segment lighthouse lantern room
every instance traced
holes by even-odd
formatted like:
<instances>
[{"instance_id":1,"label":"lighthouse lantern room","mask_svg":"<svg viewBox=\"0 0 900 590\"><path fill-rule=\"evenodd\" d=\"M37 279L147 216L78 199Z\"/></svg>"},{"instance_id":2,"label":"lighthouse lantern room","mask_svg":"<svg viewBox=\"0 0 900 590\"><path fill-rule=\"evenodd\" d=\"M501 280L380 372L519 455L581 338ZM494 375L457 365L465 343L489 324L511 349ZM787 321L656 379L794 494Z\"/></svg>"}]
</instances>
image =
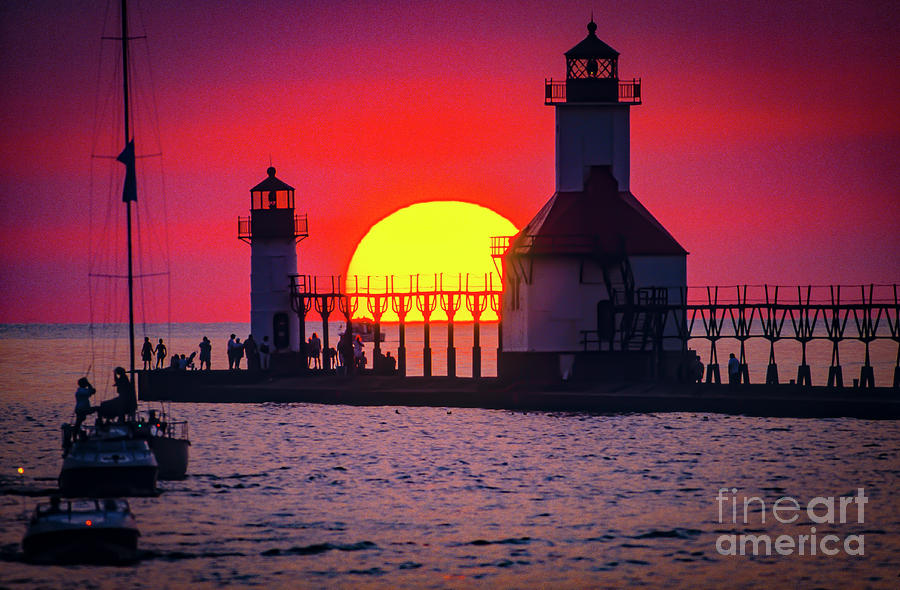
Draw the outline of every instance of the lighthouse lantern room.
<instances>
[{"instance_id":1,"label":"lighthouse lantern room","mask_svg":"<svg viewBox=\"0 0 900 590\"><path fill-rule=\"evenodd\" d=\"M308 236L307 217L295 213L295 188L275 177L276 169L269 166L266 178L250 190L251 197L250 216L238 218L238 237L251 245L251 333L259 344L266 336L276 351L300 351L299 319L291 310L290 277L297 274L297 253L296 244Z\"/></svg>"},{"instance_id":2,"label":"lighthouse lantern room","mask_svg":"<svg viewBox=\"0 0 900 590\"><path fill-rule=\"evenodd\" d=\"M641 313L655 303L676 304L686 285L686 251L630 192L630 108L641 103L641 79L619 79L619 53L596 36L597 25L591 20L586 38L566 53L566 80L545 80L545 104L554 107L556 122L556 192L519 234L511 238L503 257L502 353L497 367L501 375L528 375L565 378L591 373L614 377L628 366L636 372L658 369L668 353L677 364L684 344L678 341L678 318L669 317L667 325L658 325L659 317Z\"/></svg>"}]
</instances>

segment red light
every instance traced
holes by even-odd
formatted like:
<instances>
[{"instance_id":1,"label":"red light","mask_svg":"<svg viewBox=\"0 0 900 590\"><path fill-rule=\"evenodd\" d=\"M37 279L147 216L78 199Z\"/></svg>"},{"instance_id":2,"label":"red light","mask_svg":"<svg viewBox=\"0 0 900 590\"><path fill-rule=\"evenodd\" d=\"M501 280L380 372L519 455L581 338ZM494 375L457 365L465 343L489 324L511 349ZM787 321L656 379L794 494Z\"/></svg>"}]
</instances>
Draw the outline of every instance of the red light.
<instances>
[{"instance_id":1,"label":"red light","mask_svg":"<svg viewBox=\"0 0 900 590\"><path fill-rule=\"evenodd\" d=\"M85 524L90 527L93 524L91 520L87 520L86 519Z\"/></svg>"}]
</instances>

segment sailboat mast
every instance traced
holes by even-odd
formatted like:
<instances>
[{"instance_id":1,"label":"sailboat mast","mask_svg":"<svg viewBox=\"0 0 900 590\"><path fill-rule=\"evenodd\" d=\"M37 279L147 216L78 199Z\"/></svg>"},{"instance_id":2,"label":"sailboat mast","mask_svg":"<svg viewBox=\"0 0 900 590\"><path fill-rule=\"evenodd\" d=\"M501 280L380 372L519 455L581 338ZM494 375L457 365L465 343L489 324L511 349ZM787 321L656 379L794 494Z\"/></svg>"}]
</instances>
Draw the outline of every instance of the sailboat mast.
<instances>
[{"instance_id":1,"label":"sailboat mast","mask_svg":"<svg viewBox=\"0 0 900 590\"><path fill-rule=\"evenodd\" d=\"M127 272L128 294L129 326L130 368L132 379L135 372L135 347L134 324L134 300L133 295L134 287L132 241L132 202L129 198L126 202L127 236ZM122 47L123 79L124 117L124 133L125 145L128 146L130 139L129 110L128 54L128 40L127 11L126 0L121 1Z\"/></svg>"}]
</instances>

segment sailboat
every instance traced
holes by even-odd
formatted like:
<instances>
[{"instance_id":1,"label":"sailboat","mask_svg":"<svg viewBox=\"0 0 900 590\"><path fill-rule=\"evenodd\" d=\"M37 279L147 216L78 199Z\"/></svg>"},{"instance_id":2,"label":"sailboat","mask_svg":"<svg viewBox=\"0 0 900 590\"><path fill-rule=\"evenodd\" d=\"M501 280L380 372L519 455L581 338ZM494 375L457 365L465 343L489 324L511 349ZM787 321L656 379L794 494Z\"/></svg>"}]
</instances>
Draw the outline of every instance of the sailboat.
<instances>
[{"instance_id":1,"label":"sailboat","mask_svg":"<svg viewBox=\"0 0 900 590\"><path fill-rule=\"evenodd\" d=\"M180 479L185 477L188 465L190 444L187 421L172 420L165 411L157 413L154 409L136 413L132 411L119 413L124 418L114 423L99 418L94 426L75 428L69 425L63 425L64 460L59 479L61 494L68 496L82 495L93 496L144 495L155 493L157 479ZM129 36L126 0L121 1L122 79L125 147L116 159L126 167L122 199L125 205L126 222L128 308L128 331L130 358L130 373L133 383L135 375L134 264L132 231L133 219L132 206L137 200L137 186L135 140L131 128L129 62Z\"/></svg>"}]
</instances>

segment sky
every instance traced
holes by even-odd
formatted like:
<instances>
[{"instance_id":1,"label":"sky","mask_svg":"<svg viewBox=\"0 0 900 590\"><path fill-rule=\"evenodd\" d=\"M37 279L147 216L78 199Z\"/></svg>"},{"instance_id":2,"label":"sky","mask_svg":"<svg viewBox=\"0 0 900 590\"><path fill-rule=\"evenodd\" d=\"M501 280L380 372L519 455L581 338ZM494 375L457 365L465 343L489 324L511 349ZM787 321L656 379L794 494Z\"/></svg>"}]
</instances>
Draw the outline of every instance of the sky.
<instances>
[{"instance_id":1,"label":"sky","mask_svg":"<svg viewBox=\"0 0 900 590\"><path fill-rule=\"evenodd\" d=\"M156 104L149 126L138 125L137 148L144 169L161 171L165 202L138 214L168 236L144 245L170 254L170 286L146 287L170 303L171 321L248 321L250 249L237 238L237 217L249 214L249 189L262 180L271 161L281 179L297 188L297 211L308 214L310 237L298 245L301 274L344 274L356 245L372 225L403 206L433 200L460 200L488 207L522 228L554 191L554 112L542 103L545 78L565 78L564 52L583 39L593 11L599 37L620 52L620 78L642 78L643 104L631 109L631 190L688 251L689 285L900 283L900 40L896 2L676 2L672 0L613 2L364 2L195 2L142 0L131 7L135 54L140 104ZM0 9L0 322L87 322L95 292L85 286L95 258L89 245L105 209L93 200L104 177L95 171L118 146L98 143L95 132L105 112L104 65L119 49L101 36L114 36L118 8L105 2L9 0Z\"/></svg>"}]
</instances>

